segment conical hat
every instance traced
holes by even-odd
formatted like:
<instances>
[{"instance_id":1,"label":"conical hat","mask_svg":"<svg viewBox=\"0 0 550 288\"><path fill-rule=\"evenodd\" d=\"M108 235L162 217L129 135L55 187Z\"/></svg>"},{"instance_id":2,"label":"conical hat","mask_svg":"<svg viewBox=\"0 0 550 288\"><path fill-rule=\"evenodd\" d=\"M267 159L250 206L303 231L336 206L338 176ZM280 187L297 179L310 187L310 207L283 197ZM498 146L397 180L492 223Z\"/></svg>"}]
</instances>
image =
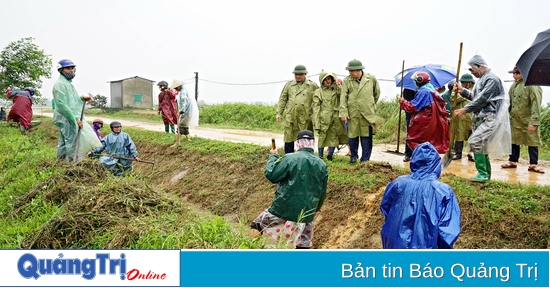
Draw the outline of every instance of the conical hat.
<instances>
[{"instance_id":1,"label":"conical hat","mask_svg":"<svg viewBox=\"0 0 550 288\"><path fill-rule=\"evenodd\" d=\"M173 89L177 87L181 86L185 84L184 82L180 80L176 80L174 79L171 86L169 87Z\"/></svg>"}]
</instances>

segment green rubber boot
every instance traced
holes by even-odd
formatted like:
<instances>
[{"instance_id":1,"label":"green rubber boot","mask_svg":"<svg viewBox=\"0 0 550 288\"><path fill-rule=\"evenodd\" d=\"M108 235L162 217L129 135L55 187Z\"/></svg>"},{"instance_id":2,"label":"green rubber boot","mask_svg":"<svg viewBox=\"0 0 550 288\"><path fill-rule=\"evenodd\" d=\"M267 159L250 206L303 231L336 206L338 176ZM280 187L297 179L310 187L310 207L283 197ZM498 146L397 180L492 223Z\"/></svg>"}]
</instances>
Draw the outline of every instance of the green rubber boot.
<instances>
[{"instance_id":1,"label":"green rubber boot","mask_svg":"<svg viewBox=\"0 0 550 288\"><path fill-rule=\"evenodd\" d=\"M168 124L164 124L165 132L165 133L169 133L169 125Z\"/></svg>"},{"instance_id":2,"label":"green rubber boot","mask_svg":"<svg viewBox=\"0 0 550 288\"><path fill-rule=\"evenodd\" d=\"M486 162L487 168L488 179L491 180L491 165L490 160L488 155L485 155Z\"/></svg>"},{"instance_id":3,"label":"green rubber boot","mask_svg":"<svg viewBox=\"0 0 550 288\"><path fill-rule=\"evenodd\" d=\"M174 124L170 124L170 129L172 134L173 134L177 133L175 132L175 128Z\"/></svg>"},{"instance_id":4,"label":"green rubber boot","mask_svg":"<svg viewBox=\"0 0 550 288\"><path fill-rule=\"evenodd\" d=\"M474 177L469 179L471 180L469 181L478 182L485 182L489 180L487 166L488 161L485 155L483 154L474 153L474 157L476 169L478 170L478 174Z\"/></svg>"}]
</instances>

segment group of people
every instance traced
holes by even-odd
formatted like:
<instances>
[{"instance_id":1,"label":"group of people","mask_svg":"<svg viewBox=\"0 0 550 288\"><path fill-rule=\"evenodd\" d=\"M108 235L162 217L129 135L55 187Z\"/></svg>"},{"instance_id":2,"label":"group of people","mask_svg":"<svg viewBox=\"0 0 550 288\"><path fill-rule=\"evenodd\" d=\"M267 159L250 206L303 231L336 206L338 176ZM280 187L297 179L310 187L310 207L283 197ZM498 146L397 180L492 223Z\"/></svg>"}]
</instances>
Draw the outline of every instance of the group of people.
<instances>
[{"instance_id":1,"label":"group of people","mask_svg":"<svg viewBox=\"0 0 550 288\"><path fill-rule=\"evenodd\" d=\"M185 136L187 141L191 141L189 129L191 125L196 126L198 123L198 117L192 117L194 116L198 116L198 108L195 101L190 97L188 92L184 86L185 82L178 80L174 80L169 88L167 81L161 81L157 84L159 88L160 92L158 96L158 114L161 115L163 120L165 133L169 133L176 134L175 124L177 127L177 135L174 147L179 147L181 144L181 135Z\"/></svg>"},{"instance_id":2,"label":"group of people","mask_svg":"<svg viewBox=\"0 0 550 288\"><path fill-rule=\"evenodd\" d=\"M314 82L306 78L308 71L304 65L297 65L293 72L295 79L286 83L280 95L277 107L276 121L284 123L284 153L291 153L295 151L295 140L299 131L304 130L316 131L319 139L317 147L319 157L323 158L324 147L329 147L327 159L332 161L335 148L341 144L348 144L350 152L350 163L364 162L370 160L373 140L377 128L385 121L376 114L376 107L380 94L380 87L375 76L363 71L364 67L359 60L354 59L349 62L345 69L349 71L349 76L340 82L335 73L324 71L319 75L320 87ZM358 153L359 143L362 149L360 157Z\"/></svg>"},{"instance_id":3,"label":"group of people","mask_svg":"<svg viewBox=\"0 0 550 288\"><path fill-rule=\"evenodd\" d=\"M510 71L516 81L506 94L502 81L494 74L480 55L475 55L468 62L470 74L461 75L459 83L452 81L442 97L431 83L429 74L420 71L412 77L417 86L417 91L409 90L399 101L400 107L407 112L407 153L404 160L409 161L411 173L393 180L386 188L380 205L385 221L381 229L382 244L384 248L401 249L416 248L439 249L452 248L460 233L460 209L452 187L439 181L442 168L440 155L449 149L449 123L456 123L455 153L453 160L462 159L463 142L467 140L478 174L470 180L482 183L491 179L490 156L510 155L509 161L501 168L517 168L520 145L527 145L530 159L529 171L544 173L537 165L540 133L541 88L534 86L525 86L520 71L516 68ZM356 162L359 138L363 149L360 161L369 160L372 138L377 127L376 104L380 92L374 76L364 73L362 64L357 59L348 63L350 74L341 85L335 84L336 74L322 71L319 78L321 87L305 78L307 71L303 65L295 66L295 80L287 82L279 99L276 120L285 119L285 155L279 158L276 149L271 150L264 173L271 182L278 184L273 203L251 222L251 238L267 232L270 237L290 239L297 249L311 248L313 236L313 221L324 203L328 176L326 164L321 160L324 147L329 146L329 161L335 148L346 136L343 123L350 122L347 134L351 152L350 163ZM317 132L319 141L316 146L312 127ZM319 158L313 154L317 145ZM294 152L295 141L299 151ZM477 84L471 75L479 79Z\"/></svg>"}]
</instances>

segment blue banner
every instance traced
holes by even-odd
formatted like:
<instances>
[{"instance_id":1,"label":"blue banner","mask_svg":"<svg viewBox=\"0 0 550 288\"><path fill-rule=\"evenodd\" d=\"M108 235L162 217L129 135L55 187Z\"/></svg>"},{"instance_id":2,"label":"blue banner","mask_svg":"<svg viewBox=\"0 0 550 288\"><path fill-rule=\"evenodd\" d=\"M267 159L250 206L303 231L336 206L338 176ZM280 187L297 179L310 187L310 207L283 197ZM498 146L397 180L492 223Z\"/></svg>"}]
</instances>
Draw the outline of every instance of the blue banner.
<instances>
[{"instance_id":1,"label":"blue banner","mask_svg":"<svg viewBox=\"0 0 550 288\"><path fill-rule=\"evenodd\" d=\"M419 250L183 250L181 254L180 286L185 287L549 287L549 250L439 250L435 251Z\"/></svg>"}]
</instances>

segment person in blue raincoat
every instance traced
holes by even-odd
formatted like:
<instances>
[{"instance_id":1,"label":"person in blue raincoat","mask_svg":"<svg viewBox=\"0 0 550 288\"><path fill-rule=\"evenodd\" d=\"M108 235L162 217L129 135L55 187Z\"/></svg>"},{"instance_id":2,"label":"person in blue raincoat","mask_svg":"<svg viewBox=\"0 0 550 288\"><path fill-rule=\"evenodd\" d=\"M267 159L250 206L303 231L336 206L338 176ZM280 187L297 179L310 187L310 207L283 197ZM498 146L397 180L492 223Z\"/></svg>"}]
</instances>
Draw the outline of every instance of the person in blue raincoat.
<instances>
[{"instance_id":1,"label":"person in blue raincoat","mask_svg":"<svg viewBox=\"0 0 550 288\"><path fill-rule=\"evenodd\" d=\"M413 151L410 166L411 174L399 177L387 185L380 207L381 211L386 218L381 230L382 244L384 249L448 249L452 248L460 233L460 222L461 212L453 190L450 186L438 180L441 173L441 158L433 145L427 141L417 146Z\"/></svg>"},{"instance_id":2,"label":"person in blue raincoat","mask_svg":"<svg viewBox=\"0 0 550 288\"><path fill-rule=\"evenodd\" d=\"M109 170L116 176L124 176L128 174L132 171L132 161L140 161L136 147L130 136L126 133L122 132L121 122L115 121L110 124L111 131L113 131L101 140L102 146L91 151L87 154L98 154L106 150L107 155L126 158L129 159L123 159L106 156L100 156L100 163L103 164L105 168Z\"/></svg>"}]
</instances>

